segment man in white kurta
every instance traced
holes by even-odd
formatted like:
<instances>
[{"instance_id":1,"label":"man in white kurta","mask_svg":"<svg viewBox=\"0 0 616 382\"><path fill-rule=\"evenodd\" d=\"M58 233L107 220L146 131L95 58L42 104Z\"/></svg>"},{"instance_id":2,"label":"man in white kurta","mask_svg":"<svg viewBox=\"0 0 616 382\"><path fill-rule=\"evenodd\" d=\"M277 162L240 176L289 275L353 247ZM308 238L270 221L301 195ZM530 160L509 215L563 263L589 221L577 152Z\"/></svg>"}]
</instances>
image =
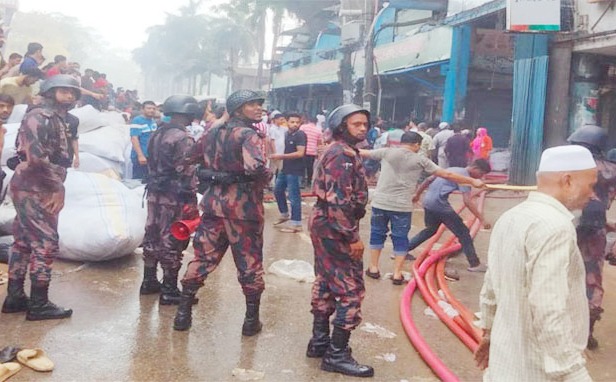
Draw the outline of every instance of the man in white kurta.
<instances>
[{"instance_id":1,"label":"man in white kurta","mask_svg":"<svg viewBox=\"0 0 616 382\"><path fill-rule=\"evenodd\" d=\"M526 201L503 214L496 224L491 236L488 257L488 267L480 297L484 338L476 355L478 366L486 369L484 381L590 381L583 355L589 330L587 299L585 293L585 269L576 241L576 232L572 221L574 217L570 210L582 208L593 194L591 188L596 180L595 163L587 149L562 146L544 151L538 174L538 191L531 193Z\"/></svg>"}]
</instances>

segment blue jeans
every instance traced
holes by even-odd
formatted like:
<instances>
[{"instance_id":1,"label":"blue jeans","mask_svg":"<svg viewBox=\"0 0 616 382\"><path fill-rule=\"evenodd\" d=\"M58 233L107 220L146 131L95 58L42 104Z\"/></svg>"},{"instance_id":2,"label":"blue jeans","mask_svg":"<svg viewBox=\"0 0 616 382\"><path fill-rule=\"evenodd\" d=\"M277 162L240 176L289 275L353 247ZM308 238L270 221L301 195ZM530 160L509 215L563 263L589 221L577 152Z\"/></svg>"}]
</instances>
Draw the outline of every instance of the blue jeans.
<instances>
[{"instance_id":1,"label":"blue jeans","mask_svg":"<svg viewBox=\"0 0 616 382\"><path fill-rule=\"evenodd\" d=\"M408 236L411 226L412 212L400 212L384 210L378 208L372 207L370 242L370 249L383 249L386 238L389 231L388 225L391 225L391 237L394 248L394 253L397 257L406 255L408 247Z\"/></svg>"},{"instance_id":2,"label":"blue jeans","mask_svg":"<svg viewBox=\"0 0 616 382\"><path fill-rule=\"evenodd\" d=\"M288 215L289 209L288 211L286 192L288 189L288 195L291 206L291 225L301 225L301 204L300 183L302 176L300 175L291 175L279 172L275 185L274 192L280 214Z\"/></svg>"},{"instance_id":3,"label":"blue jeans","mask_svg":"<svg viewBox=\"0 0 616 382\"><path fill-rule=\"evenodd\" d=\"M409 251L414 249L434 235L438 230L440 224L444 224L459 240L463 251L471 267L474 267L480 264L480 260L477 257L472 238L468 228L464 223L460 216L454 211L442 212L425 209L425 229L412 238L409 243Z\"/></svg>"}]
</instances>

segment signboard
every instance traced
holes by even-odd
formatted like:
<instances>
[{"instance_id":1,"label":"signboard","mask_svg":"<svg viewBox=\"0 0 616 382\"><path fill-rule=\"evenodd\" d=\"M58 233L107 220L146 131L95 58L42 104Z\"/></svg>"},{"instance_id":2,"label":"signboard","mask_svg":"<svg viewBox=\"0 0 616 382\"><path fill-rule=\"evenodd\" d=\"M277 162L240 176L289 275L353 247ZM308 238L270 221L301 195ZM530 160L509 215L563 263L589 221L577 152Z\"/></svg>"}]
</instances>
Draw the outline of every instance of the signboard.
<instances>
[{"instance_id":1,"label":"signboard","mask_svg":"<svg viewBox=\"0 0 616 382\"><path fill-rule=\"evenodd\" d=\"M535 32L560 31L560 20L561 0L507 0L507 29L511 31L526 32Z\"/></svg>"}]
</instances>

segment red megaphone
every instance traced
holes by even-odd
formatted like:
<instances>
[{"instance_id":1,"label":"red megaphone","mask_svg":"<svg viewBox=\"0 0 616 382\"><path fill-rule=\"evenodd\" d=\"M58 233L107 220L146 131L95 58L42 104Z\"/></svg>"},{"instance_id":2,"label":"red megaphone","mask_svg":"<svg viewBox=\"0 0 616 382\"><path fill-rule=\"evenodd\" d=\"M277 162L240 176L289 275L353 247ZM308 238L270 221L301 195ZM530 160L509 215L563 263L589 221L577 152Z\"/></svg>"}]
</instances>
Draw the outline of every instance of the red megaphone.
<instances>
[{"instance_id":1,"label":"red megaphone","mask_svg":"<svg viewBox=\"0 0 616 382\"><path fill-rule=\"evenodd\" d=\"M192 220L183 220L175 222L171 225L170 229L171 233L176 239L181 241L188 240L190 236L197 228L200 222L200 218L196 218Z\"/></svg>"}]
</instances>

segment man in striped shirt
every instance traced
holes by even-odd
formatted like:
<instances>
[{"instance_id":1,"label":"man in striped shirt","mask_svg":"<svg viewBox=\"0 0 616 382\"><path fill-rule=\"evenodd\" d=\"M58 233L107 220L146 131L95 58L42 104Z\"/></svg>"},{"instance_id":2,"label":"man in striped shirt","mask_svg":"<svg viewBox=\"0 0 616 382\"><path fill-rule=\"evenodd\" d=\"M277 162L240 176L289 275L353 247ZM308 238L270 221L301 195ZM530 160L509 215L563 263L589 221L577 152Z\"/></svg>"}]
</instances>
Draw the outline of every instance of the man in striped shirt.
<instances>
[{"instance_id":1,"label":"man in striped shirt","mask_svg":"<svg viewBox=\"0 0 616 382\"><path fill-rule=\"evenodd\" d=\"M488 267L480 297L481 320L484 336L475 355L477 365L482 369L486 369L484 381L590 381L583 354L587 341L589 329L588 305L586 296L584 263L576 242L576 231L572 221L574 216L570 211L582 209L593 196L593 187L597 180L597 167L590 151L584 147L571 145L546 149L542 155L537 176L538 192L532 192L526 201L504 213L494 226L488 252Z\"/></svg>"},{"instance_id":2,"label":"man in striped shirt","mask_svg":"<svg viewBox=\"0 0 616 382\"><path fill-rule=\"evenodd\" d=\"M307 140L306 143L306 150L304 158L305 166L304 186L309 187L312 181L313 171L318 148L322 141L322 131L316 124L317 118L307 117L307 122L300 127L300 131L303 131L306 135Z\"/></svg>"}]
</instances>

